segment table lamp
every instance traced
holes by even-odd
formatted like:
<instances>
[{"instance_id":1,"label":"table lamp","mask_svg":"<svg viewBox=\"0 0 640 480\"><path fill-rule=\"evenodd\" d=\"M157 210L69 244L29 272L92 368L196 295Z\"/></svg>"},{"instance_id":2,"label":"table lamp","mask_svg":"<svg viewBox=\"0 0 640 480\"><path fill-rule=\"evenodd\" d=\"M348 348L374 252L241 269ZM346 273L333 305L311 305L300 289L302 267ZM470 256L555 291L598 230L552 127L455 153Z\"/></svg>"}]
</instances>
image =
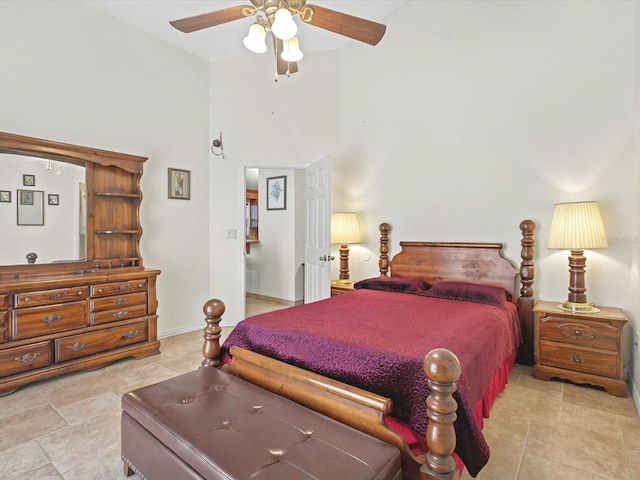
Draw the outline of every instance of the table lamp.
<instances>
[{"instance_id":1,"label":"table lamp","mask_svg":"<svg viewBox=\"0 0 640 480\"><path fill-rule=\"evenodd\" d=\"M348 266L349 249L348 244L360 243L361 241L356 213L349 212L333 213L331 219L331 244L340 244L340 280L333 283L352 283L349 278L349 264Z\"/></svg>"},{"instance_id":2,"label":"table lamp","mask_svg":"<svg viewBox=\"0 0 640 480\"><path fill-rule=\"evenodd\" d=\"M584 249L600 249L608 246L604 227L597 202L593 201L565 203L556 204L551 225L548 249L567 249L571 251L569 258L569 265L570 279L568 300L558 307L564 310L579 313L595 313L601 311L587 302L585 283L585 276L586 258L584 254Z\"/></svg>"}]
</instances>

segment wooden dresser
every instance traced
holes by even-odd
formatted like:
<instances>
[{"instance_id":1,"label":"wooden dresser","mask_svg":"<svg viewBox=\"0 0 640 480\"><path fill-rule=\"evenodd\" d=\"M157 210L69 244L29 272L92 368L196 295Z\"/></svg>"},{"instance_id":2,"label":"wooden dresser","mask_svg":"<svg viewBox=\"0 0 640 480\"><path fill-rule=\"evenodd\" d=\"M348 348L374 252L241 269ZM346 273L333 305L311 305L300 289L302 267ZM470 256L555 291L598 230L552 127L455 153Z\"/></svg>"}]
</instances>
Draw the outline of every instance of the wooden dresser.
<instances>
[{"instance_id":1,"label":"wooden dresser","mask_svg":"<svg viewBox=\"0 0 640 480\"><path fill-rule=\"evenodd\" d=\"M602 387L613 395L626 397L627 393L623 370L623 329L628 320L619 308L599 307L601 311L597 313L583 314L566 311L558 307L558 302L549 302L541 301L536 303L534 310L536 322L536 362L534 368L534 378L548 380L554 377L568 380L580 384L589 384Z\"/></svg>"},{"instance_id":2,"label":"wooden dresser","mask_svg":"<svg viewBox=\"0 0 640 480\"><path fill-rule=\"evenodd\" d=\"M51 278L20 278L10 282L4 281L0 287L0 302L3 306L0 315L3 319L0 348L0 395L11 392L28 383L73 371L97 367L121 358L132 356L140 358L159 352L160 343L157 339L157 319L156 278L160 271L148 269L106 269L87 272L72 273Z\"/></svg>"},{"instance_id":3,"label":"wooden dresser","mask_svg":"<svg viewBox=\"0 0 640 480\"><path fill-rule=\"evenodd\" d=\"M73 200L71 191L59 196L58 211L46 210L52 215L43 215L43 222L20 228L37 229L44 243L35 244L32 235L24 247L28 263L0 266L0 395L9 393L28 383L83 369L93 369L128 356L140 358L159 353L160 343L157 338L157 311L156 280L161 271L144 267L140 251L142 228L140 222L140 207L143 196L140 187L145 157L50 141L0 132L0 154L6 154L24 161L25 168L41 161L73 165L84 169L82 194ZM62 203L73 217L74 227L58 232L74 230L74 237L49 236L49 227L63 220L58 214L63 210ZM77 260L42 261L38 254L46 252L49 245L70 247L64 251L75 251ZM48 187L59 193L65 182L52 183ZM64 167L57 169L52 163L50 171L60 171ZM28 232L18 229L18 236Z\"/></svg>"}]
</instances>

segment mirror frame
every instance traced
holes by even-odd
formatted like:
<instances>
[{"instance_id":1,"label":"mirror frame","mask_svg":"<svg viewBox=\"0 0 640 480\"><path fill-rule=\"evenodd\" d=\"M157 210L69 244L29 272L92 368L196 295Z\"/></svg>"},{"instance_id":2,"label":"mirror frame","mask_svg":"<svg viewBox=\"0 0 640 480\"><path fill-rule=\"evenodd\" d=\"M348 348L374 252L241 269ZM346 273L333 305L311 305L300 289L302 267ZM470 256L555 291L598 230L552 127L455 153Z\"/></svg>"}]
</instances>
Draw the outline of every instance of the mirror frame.
<instances>
[{"instance_id":1,"label":"mirror frame","mask_svg":"<svg viewBox=\"0 0 640 480\"><path fill-rule=\"evenodd\" d=\"M4 153L55 160L86 167L87 209L87 258L83 260L56 263L38 264L0 265L0 277L11 277L18 278L27 273L31 275L72 272L81 271L91 269L95 266L94 248L93 221L93 203L92 198L95 192L95 166L116 167L133 174L142 175L143 164L148 158L140 156L92 148L3 132L0 132L0 153ZM142 259L141 257L137 268L142 268Z\"/></svg>"}]
</instances>

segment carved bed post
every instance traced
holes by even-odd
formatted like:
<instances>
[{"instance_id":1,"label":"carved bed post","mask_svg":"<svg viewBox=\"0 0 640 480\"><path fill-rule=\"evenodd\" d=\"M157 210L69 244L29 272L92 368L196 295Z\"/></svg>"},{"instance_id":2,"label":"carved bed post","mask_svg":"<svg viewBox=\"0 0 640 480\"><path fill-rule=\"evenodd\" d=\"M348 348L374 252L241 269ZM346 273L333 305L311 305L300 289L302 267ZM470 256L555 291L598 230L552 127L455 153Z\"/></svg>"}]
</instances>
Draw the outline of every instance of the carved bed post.
<instances>
[{"instance_id":1,"label":"carved bed post","mask_svg":"<svg viewBox=\"0 0 640 480\"><path fill-rule=\"evenodd\" d=\"M388 248L389 240L389 232L391 228L388 223L381 223L379 227L380 234L379 253L380 251L379 262L379 268L380 276L388 276L389 262L388 258L389 246Z\"/></svg>"},{"instance_id":2,"label":"carved bed post","mask_svg":"<svg viewBox=\"0 0 640 480\"><path fill-rule=\"evenodd\" d=\"M206 326L203 331L204 335L203 356L205 357L200 367L207 367L211 366L216 367L220 365L220 360L219 358L221 349L220 340L222 329L219 325L222 316L225 310L225 305L221 300L215 299L211 299L205 303L203 310L205 317Z\"/></svg>"},{"instance_id":3,"label":"carved bed post","mask_svg":"<svg viewBox=\"0 0 640 480\"><path fill-rule=\"evenodd\" d=\"M421 480L435 479L446 480L453 480L458 474L456 465L452 455L456 445L456 436L454 426L456 418L457 403L452 396L456 389L456 381L462 372L458 358L450 350L440 348L430 351L425 357L423 367L428 379L430 393L426 400L428 421L426 436L428 451L425 456L425 461L420 470Z\"/></svg>"},{"instance_id":4,"label":"carved bed post","mask_svg":"<svg viewBox=\"0 0 640 480\"><path fill-rule=\"evenodd\" d=\"M533 322L534 292L533 288L534 278L534 233L536 225L532 220L525 220L520 223L520 228L522 236L521 241L521 253L520 280L521 284L520 295L518 301L520 321L522 327L523 343L519 349L517 361L522 364L529 365L533 365L534 361L534 345Z\"/></svg>"}]
</instances>

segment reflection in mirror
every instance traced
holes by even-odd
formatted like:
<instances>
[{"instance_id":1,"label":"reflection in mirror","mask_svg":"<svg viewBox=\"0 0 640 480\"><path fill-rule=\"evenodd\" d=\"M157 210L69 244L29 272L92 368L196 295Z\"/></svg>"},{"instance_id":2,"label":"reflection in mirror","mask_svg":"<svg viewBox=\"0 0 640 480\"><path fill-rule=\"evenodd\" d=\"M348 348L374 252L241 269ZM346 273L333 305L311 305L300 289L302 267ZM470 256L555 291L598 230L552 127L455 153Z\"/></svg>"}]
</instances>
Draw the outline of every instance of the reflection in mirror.
<instances>
[{"instance_id":1,"label":"reflection in mirror","mask_svg":"<svg viewBox=\"0 0 640 480\"><path fill-rule=\"evenodd\" d=\"M17 202L17 225L22 226L40 226L44 225L44 219L43 202L44 192L36 190L24 190L18 189Z\"/></svg>"},{"instance_id":2,"label":"reflection in mirror","mask_svg":"<svg viewBox=\"0 0 640 480\"><path fill-rule=\"evenodd\" d=\"M86 173L84 167L65 162L13 154L0 154L0 169L2 173L0 180L0 190L13 192L10 202L0 202L0 231L2 231L2 248L0 248L0 265L16 265L27 264L26 254L33 252L37 254L37 264L82 260L86 258L86 214L87 210L86 197ZM44 201L50 194L57 195L57 204ZM37 228L25 228L25 225L42 225ZM27 204L21 204L21 200L26 200ZM34 205L27 205L32 199ZM35 206L40 206L39 212ZM25 177L28 181L25 186Z\"/></svg>"}]
</instances>

